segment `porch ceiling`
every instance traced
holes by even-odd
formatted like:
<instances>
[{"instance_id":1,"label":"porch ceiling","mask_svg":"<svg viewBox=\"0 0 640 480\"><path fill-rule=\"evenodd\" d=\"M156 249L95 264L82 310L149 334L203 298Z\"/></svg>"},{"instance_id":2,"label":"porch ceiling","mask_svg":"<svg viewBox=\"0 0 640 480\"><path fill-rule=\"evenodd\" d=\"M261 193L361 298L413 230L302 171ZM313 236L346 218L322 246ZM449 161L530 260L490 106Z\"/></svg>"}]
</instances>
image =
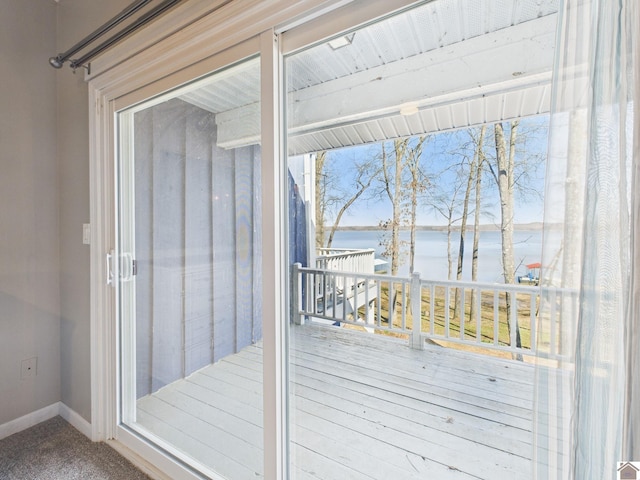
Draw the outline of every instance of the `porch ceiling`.
<instances>
[{"instance_id":1,"label":"porch ceiling","mask_svg":"<svg viewBox=\"0 0 640 480\"><path fill-rule=\"evenodd\" d=\"M357 31L350 45L335 50L327 43L290 56L286 62L289 139L289 154L298 154L500 121L549 112L551 73L554 53L558 0L436 0L420 7ZM181 98L217 114L218 145L230 148L259 142L259 71L253 71L221 78Z\"/></svg>"}]
</instances>

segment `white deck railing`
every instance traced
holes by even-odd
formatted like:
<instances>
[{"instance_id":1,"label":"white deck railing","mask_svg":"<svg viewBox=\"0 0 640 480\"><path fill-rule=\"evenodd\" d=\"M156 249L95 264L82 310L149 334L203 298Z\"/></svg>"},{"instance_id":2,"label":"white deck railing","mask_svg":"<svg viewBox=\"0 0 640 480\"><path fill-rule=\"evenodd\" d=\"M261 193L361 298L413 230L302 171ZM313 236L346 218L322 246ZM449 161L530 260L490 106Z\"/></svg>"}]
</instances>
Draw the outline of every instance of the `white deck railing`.
<instances>
[{"instance_id":1,"label":"white deck railing","mask_svg":"<svg viewBox=\"0 0 640 480\"><path fill-rule=\"evenodd\" d=\"M375 270L375 253L374 249L319 248L316 260L316 268L321 270L332 271L347 271L355 273L369 274L373 274ZM348 296L352 294L359 289L363 288L363 281L353 283L353 277L318 277L314 283L312 283L315 294L315 298L325 298L335 292L343 292ZM333 314L338 314L335 308Z\"/></svg>"},{"instance_id":2,"label":"white deck railing","mask_svg":"<svg viewBox=\"0 0 640 480\"><path fill-rule=\"evenodd\" d=\"M375 269L375 253L374 249L356 249L334 248L319 248L316 260L316 268L324 270L333 270L372 274Z\"/></svg>"},{"instance_id":3,"label":"white deck railing","mask_svg":"<svg viewBox=\"0 0 640 480\"><path fill-rule=\"evenodd\" d=\"M407 336L413 348L423 348L425 339L450 342L488 349L509 352L515 355L528 355L554 359L566 358L562 343L561 314L563 310L577 308L577 292L564 289L541 289L541 287L454 281L438 281L424 280L416 273L410 278L319 268L304 268L297 264L293 268L292 314L296 323L319 320L363 326L374 330ZM545 305L543 318L539 315L541 291L549 305ZM413 328L415 318L420 318L417 328ZM536 332L540 324L544 326L544 332ZM304 287L312 285L316 287L311 289ZM339 288L346 284L349 289ZM348 304L354 307L345 308Z\"/></svg>"}]
</instances>

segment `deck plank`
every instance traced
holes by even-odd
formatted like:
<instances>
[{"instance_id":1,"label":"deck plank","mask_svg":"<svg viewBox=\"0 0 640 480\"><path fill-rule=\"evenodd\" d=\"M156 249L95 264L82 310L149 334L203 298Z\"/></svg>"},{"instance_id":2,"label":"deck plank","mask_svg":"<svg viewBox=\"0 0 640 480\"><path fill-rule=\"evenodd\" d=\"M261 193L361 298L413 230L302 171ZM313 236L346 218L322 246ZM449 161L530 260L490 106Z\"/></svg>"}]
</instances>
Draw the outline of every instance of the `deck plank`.
<instances>
[{"instance_id":1,"label":"deck plank","mask_svg":"<svg viewBox=\"0 0 640 480\"><path fill-rule=\"evenodd\" d=\"M363 383L383 392L394 392L412 398L426 398L428 403L433 403L444 406L454 412L464 412L496 422L522 429L531 429L531 418L526 416L527 412L526 408L511 406L501 403L499 399L493 400L487 398L475 396L472 390L460 392L448 390L447 386L412 383L400 378L376 372L370 372L360 367L353 366L348 368L336 368L332 375L336 383L343 384ZM301 367L308 370L313 366L318 374L324 373L321 362L306 360L307 367ZM294 374L298 364L294 364Z\"/></svg>"},{"instance_id":2,"label":"deck plank","mask_svg":"<svg viewBox=\"0 0 640 480\"><path fill-rule=\"evenodd\" d=\"M422 351L409 349L406 341L334 327L293 326L290 333L291 397L291 450L294 478L304 480L348 478L358 480L386 480L390 478L459 480L508 478L525 479L531 475L533 367L529 364L431 346ZM195 459L231 479L262 478L262 347L256 343L138 401L138 421L156 435L171 440L180 450L192 452Z\"/></svg>"},{"instance_id":3,"label":"deck plank","mask_svg":"<svg viewBox=\"0 0 640 480\"><path fill-rule=\"evenodd\" d=\"M407 431L419 430L416 435L427 435L435 437L440 435L456 437L520 456L526 458L531 452L530 436L524 431L517 432L518 438L513 435L513 429L505 428L504 424L495 427L489 422L473 417L464 419L463 415L453 414L444 408L439 411L440 415L435 415L420 409L421 404L414 402L410 408L394 401L388 401L381 403L379 398L370 396L365 392L356 392L342 389L340 396L327 393L318 388L306 388L298 384L295 388L295 394L297 398L316 399L330 405L353 405L362 409L363 413L371 418L380 417L386 417L386 421L393 425L403 427L407 423Z\"/></svg>"},{"instance_id":4,"label":"deck plank","mask_svg":"<svg viewBox=\"0 0 640 480\"><path fill-rule=\"evenodd\" d=\"M294 444L292 449L294 460L297 464L297 456L301 448L310 447L316 447L327 453L329 447L320 447L318 442L329 442L340 450L332 454L332 458L344 458L350 454L350 465L356 463L353 458L359 459L358 463L365 461L365 472L373 465L375 473L374 478L426 478L447 478L454 471L458 472L458 478L470 479L479 477L469 475L444 464L403 449L392 447L383 439L374 438L363 436L361 432L351 429L322 417L300 411L295 416L295 424L292 428L292 440ZM359 466L353 468L363 468Z\"/></svg>"},{"instance_id":5,"label":"deck plank","mask_svg":"<svg viewBox=\"0 0 640 480\"><path fill-rule=\"evenodd\" d=\"M175 418L165 416L171 413L162 408L161 403L155 403L143 408L139 408L137 414L139 423L144 429L161 438L172 443L179 451L190 456L197 462L216 471L225 477L232 479L257 478L254 472L247 468L244 463L233 460L228 451L217 448L217 442L210 442L211 436L198 437L199 432L194 432L189 429L190 422L177 422Z\"/></svg>"}]
</instances>

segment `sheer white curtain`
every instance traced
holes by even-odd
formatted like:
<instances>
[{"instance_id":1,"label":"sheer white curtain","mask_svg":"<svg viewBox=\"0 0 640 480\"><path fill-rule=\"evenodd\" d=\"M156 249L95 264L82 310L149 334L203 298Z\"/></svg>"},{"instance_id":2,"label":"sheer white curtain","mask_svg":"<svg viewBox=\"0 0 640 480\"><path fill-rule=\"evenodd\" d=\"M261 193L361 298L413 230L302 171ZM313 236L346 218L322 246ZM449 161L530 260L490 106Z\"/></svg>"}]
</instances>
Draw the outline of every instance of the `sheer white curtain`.
<instances>
[{"instance_id":1,"label":"sheer white curtain","mask_svg":"<svg viewBox=\"0 0 640 480\"><path fill-rule=\"evenodd\" d=\"M638 160L638 129L634 132L634 113L638 108L638 49L639 17L638 0L565 0L560 7L558 47L555 67L549 157L545 198L545 221L540 316L537 341L540 349L548 357L539 359L537 369L534 472L537 479L563 479L596 480L616 478L616 462L622 460L640 460L640 415L638 411L640 351L638 317L637 242L634 230L640 223Z\"/></svg>"}]
</instances>

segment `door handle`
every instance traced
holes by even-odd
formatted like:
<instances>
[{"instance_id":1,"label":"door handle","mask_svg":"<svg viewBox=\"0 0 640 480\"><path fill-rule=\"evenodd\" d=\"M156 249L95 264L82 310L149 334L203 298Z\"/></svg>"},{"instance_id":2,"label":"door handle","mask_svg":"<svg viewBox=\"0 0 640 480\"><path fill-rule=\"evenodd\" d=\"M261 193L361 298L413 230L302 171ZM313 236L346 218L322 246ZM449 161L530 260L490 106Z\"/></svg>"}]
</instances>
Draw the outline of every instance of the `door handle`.
<instances>
[{"instance_id":1,"label":"door handle","mask_svg":"<svg viewBox=\"0 0 640 480\"><path fill-rule=\"evenodd\" d=\"M136 264L131 253L123 253L120 257L121 266L120 273L121 271L120 278L121 282L126 282L131 281L136 274Z\"/></svg>"},{"instance_id":2,"label":"door handle","mask_svg":"<svg viewBox=\"0 0 640 480\"><path fill-rule=\"evenodd\" d=\"M137 265L131 253L124 253L120 255L118 265L115 261L116 257L114 249L106 254L106 281L107 285L115 286L116 271L115 271L114 266L118 267L117 269L118 273L117 275L120 281L125 282L131 281L137 273Z\"/></svg>"},{"instance_id":3,"label":"door handle","mask_svg":"<svg viewBox=\"0 0 640 480\"><path fill-rule=\"evenodd\" d=\"M111 250L110 252L106 254L106 281L107 285L115 286L114 285L114 272L112 267L113 263L114 254L114 250Z\"/></svg>"}]
</instances>

